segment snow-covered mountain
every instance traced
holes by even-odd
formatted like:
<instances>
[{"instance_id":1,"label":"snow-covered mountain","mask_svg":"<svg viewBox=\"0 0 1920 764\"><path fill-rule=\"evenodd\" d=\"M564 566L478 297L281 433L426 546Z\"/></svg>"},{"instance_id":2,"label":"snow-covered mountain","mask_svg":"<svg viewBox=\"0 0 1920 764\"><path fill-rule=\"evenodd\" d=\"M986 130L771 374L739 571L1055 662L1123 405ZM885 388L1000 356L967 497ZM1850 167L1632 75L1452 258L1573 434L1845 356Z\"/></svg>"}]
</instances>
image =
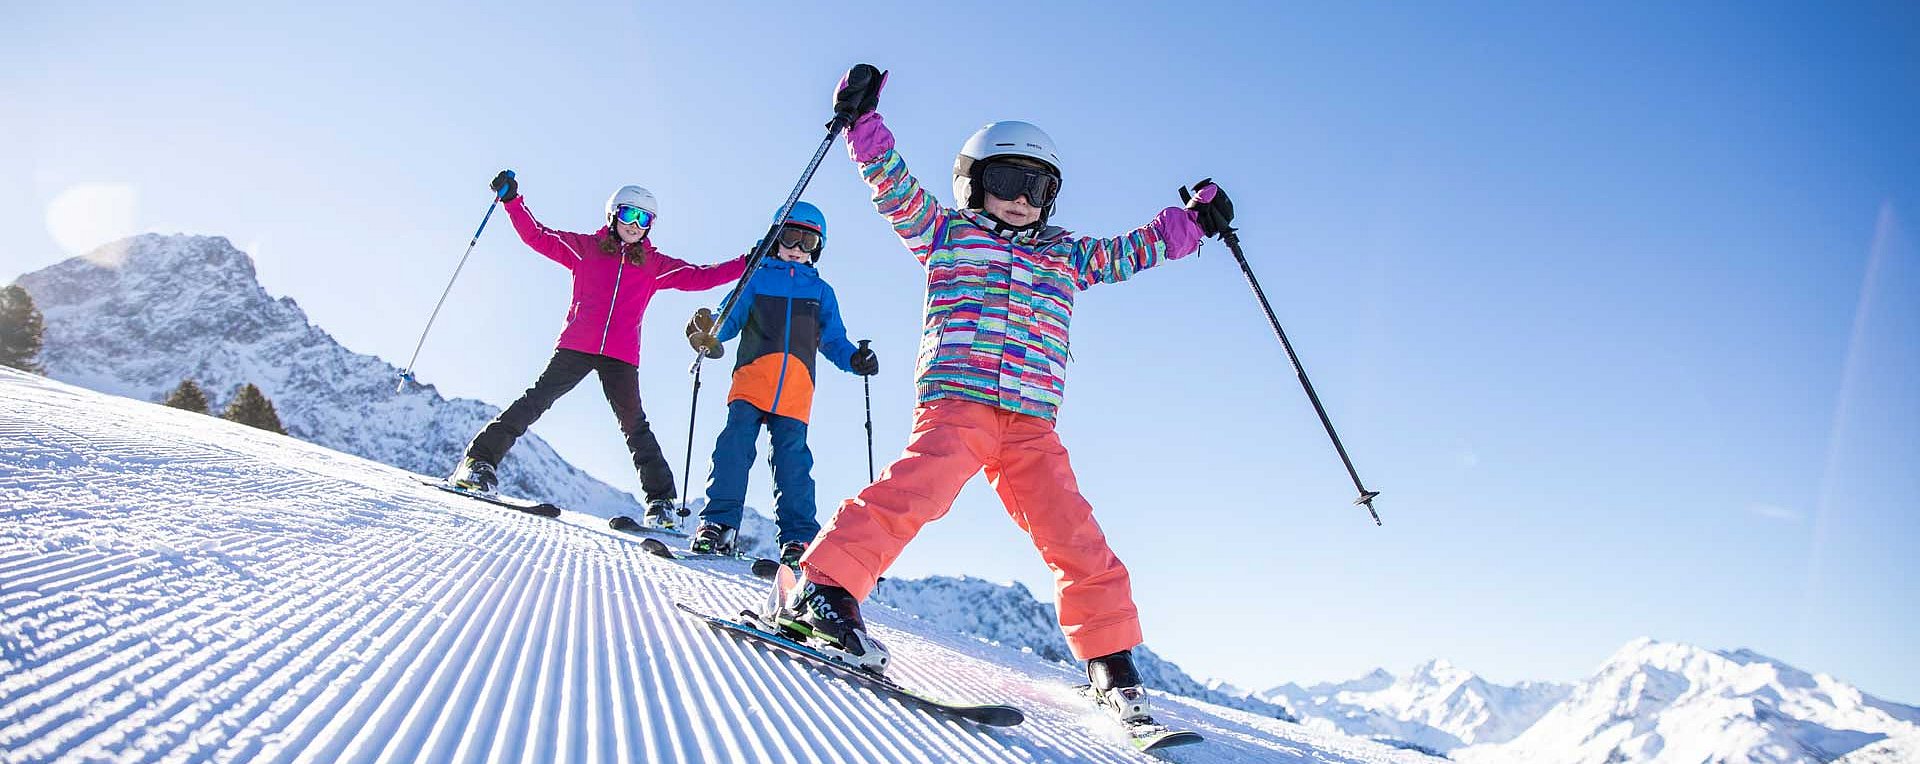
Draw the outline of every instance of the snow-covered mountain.
<instances>
[{"instance_id":1,"label":"snow-covered mountain","mask_svg":"<svg viewBox=\"0 0 1920 764\"><path fill-rule=\"evenodd\" d=\"M886 579L876 586L871 600L893 607L942 629L970 635L989 643L1015 648L1080 669L1058 627L1056 606L1036 600L1024 584L999 584L972 577L935 576L922 579ZM1225 692L1191 677L1176 665L1143 646L1133 650L1138 670L1149 687L1290 722L1294 717L1282 706L1240 693Z\"/></svg>"},{"instance_id":2,"label":"snow-covered mountain","mask_svg":"<svg viewBox=\"0 0 1920 764\"><path fill-rule=\"evenodd\" d=\"M1427 750L1446 752L1472 744L1509 741L1523 732L1572 690L1566 685L1531 682L1510 686L1495 684L1441 659L1424 663L1403 678L1379 669L1355 680L1302 687L1289 683L1260 694L1269 701L1286 705L1308 724L1360 736L1407 742Z\"/></svg>"},{"instance_id":3,"label":"snow-covered mountain","mask_svg":"<svg viewBox=\"0 0 1920 764\"><path fill-rule=\"evenodd\" d=\"M1115 723L1072 689L1080 671L1011 647L989 644L883 606L866 608L867 623L893 650L889 677L944 699L1012 704L1027 714L1019 727L989 729L930 715L684 617L675 602L723 615L758 602L767 586L737 560L665 560L640 551L638 540L580 512L545 520L421 487L396 468L241 425L0 368L0 762L135 761L942 762L999 764L1139 762ZM1154 698L1158 717L1206 736L1205 744L1173 751L1170 760L1213 763L1418 764L1425 756L1163 692Z\"/></svg>"},{"instance_id":4,"label":"snow-covered mountain","mask_svg":"<svg viewBox=\"0 0 1920 764\"><path fill-rule=\"evenodd\" d=\"M1654 764L1828 762L1847 755L1845 761L1877 764L1920 761L1920 709L1874 698L1829 676L1811 674L1748 650L1721 652L1642 638L1622 647L1586 681L1573 685L1528 682L1510 686L1495 684L1444 661L1429 661L1402 678L1380 669L1354 680L1303 687L1287 683L1258 695L1291 708L1307 726L1398 744L1402 742L1472 764Z\"/></svg>"},{"instance_id":5,"label":"snow-covered mountain","mask_svg":"<svg viewBox=\"0 0 1920 764\"><path fill-rule=\"evenodd\" d=\"M1830 676L1808 673L1750 650L1718 651L1642 638L1627 644L1522 734L1505 743L1467 747L1451 753L1454 759L1482 764L1552 761L1568 764L1601 764L1614 762L1763 764L1831 761L1885 739L1920 737L1920 708L1882 701Z\"/></svg>"},{"instance_id":6,"label":"snow-covered mountain","mask_svg":"<svg viewBox=\"0 0 1920 764\"><path fill-rule=\"evenodd\" d=\"M400 370L379 358L350 351L313 323L291 298L273 298L259 285L252 260L223 237L147 234L125 239L19 278L45 316L44 365L50 377L96 390L146 400L159 400L185 377L198 380L218 410L245 381L258 385L273 402L289 434L317 444L423 474L445 474L472 437L499 409L474 399L445 399L429 384L395 392ZM501 467L502 492L543 499L604 516L637 513L636 500L565 462L540 437L530 434L518 443Z\"/></svg>"}]
</instances>

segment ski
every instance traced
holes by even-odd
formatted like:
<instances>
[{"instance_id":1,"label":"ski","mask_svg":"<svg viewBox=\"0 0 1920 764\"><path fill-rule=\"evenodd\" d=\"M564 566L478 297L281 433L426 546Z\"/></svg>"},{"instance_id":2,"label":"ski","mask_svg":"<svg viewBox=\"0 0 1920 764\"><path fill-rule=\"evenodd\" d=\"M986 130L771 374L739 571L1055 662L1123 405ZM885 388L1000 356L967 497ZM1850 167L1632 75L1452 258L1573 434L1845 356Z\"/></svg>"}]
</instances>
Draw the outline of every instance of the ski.
<instances>
[{"instance_id":1,"label":"ski","mask_svg":"<svg viewBox=\"0 0 1920 764\"><path fill-rule=\"evenodd\" d=\"M1126 724L1129 740L1137 751L1148 752L1204 742L1204 738L1196 732L1171 729L1153 722Z\"/></svg>"},{"instance_id":2,"label":"ski","mask_svg":"<svg viewBox=\"0 0 1920 764\"><path fill-rule=\"evenodd\" d=\"M558 517L561 513L561 508L550 503L529 501L484 494L460 488L441 479L413 475L414 479L421 484L497 506L508 508L543 517Z\"/></svg>"},{"instance_id":3,"label":"ski","mask_svg":"<svg viewBox=\"0 0 1920 764\"><path fill-rule=\"evenodd\" d=\"M609 526L614 530L632 533L652 533L681 538L685 538L688 534L682 530L658 527L642 523L627 515L617 515L609 520Z\"/></svg>"},{"instance_id":4,"label":"ski","mask_svg":"<svg viewBox=\"0 0 1920 764\"><path fill-rule=\"evenodd\" d=\"M722 554L702 554L685 551L676 552L658 539L646 538L641 541L642 550L659 557L672 560L700 560L704 559L723 560L750 560L751 570L756 577L771 579L775 576L780 565L779 561L742 555Z\"/></svg>"},{"instance_id":5,"label":"ski","mask_svg":"<svg viewBox=\"0 0 1920 764\"><path fill-rule=\"evenodd\" d=\"M969 721L988 726L1010 727L1022 724L1025 715L1017 708L1005 705L979 705L951 703L924 695L896 683L880 675L846 665L806 645L765 629L753 613L744 610L738 620L721 618L703 613L682 603L676 602L676 607L683 612L728 635L772 648L792 658L798 659L842 679L908 705L942 716Z\"/></svg>"},{"instance_id":6,"label":"ski","mask_svg":"<svg viewBox=\"0 0 1920 764\"><path fill-rule=\"evenodd\" d=\"M1196 732L1173 729L1150 718L1130 722L1116 719L1126 731L1129 741L1136 750L1147 752L1188 745L1204 742L1204 738ZM1110 713L1114 710L1102 701L1090 685L1080 685L1077 690L1103 710Z\"/></svg>"}]
</instances>

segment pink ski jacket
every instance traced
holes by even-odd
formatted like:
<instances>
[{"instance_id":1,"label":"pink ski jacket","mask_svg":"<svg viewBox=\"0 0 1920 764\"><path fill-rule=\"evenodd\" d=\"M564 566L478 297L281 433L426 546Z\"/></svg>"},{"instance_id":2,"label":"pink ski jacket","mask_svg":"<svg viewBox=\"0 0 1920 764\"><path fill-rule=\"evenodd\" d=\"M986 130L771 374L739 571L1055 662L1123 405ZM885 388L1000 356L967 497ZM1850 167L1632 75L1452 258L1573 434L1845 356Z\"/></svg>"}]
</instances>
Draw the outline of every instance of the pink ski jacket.
<instances>
[{"instance_id":1,"label":"pink ski jacket","mask_svg":"<svg viewBox=\"0 0 1920 764\"><path fill-rule=\"evenodd\" d=\"M746 255L714 265L692 265L659 252L647 238L634 245L623 245L619 254L611 254L602 249L601 241L610 233L606 227L593 234L558 231L540 224L526 207L524 195L505 203L506 211L521 239L534 250L571 270L573 277L571 305L557 347L607 356L638 366L641 322L648 304L659 289L700 291L735 282L745 271ZM640 250L639 263L633 262L634 249Z\"/></svg>"}]
</instances>

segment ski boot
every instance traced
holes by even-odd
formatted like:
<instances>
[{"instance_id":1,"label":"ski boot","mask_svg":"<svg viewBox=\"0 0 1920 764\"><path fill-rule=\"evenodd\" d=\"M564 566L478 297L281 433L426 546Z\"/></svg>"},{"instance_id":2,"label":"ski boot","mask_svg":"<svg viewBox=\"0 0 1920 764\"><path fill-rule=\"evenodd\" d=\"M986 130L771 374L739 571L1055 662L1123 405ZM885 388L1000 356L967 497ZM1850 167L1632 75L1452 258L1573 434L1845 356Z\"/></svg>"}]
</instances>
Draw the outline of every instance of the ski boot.
<instances>
[{"instance_id":1,"label":"ski boot","mask_svg":"<svg viewBox=\"0 0 1920 764\"><path fill-rule=\"evenodd\" d=\"M689 553L706 555L734 555L737 535L734 528L719 523L703 523L696 531L689 545Z\"/></svg>"},{"instance_id":2,"label":"ski boot","mask_svg":"<svg viewBox=\"0 0 1920 764\"><path fill-rule=\"evenodd\" d=\"M868 633L860 614L858 601L845 588L808 582L803 579L793 589L788 600L776 615L777 626L782 632L802 640L809 646L845 664L876 674L882 674L891 656L885 646Z\"/></svg>"},{"instance_id":3,"label":"ski boot","mask_svg":"<svg viewBox=\"0 0 1920 764\"><path fill-rule=\"evenodd\" d=\"M1129 649L1088 660L1087 671L1093 697L1102 707L1114 714L1122 723L1130 725L1153 722L1149 698L1136 670Z\"/></svg>"},{"instance_id":4,"label":"ski boot","mask_svg":"<svg viewBox=\"0 0 1920 764\"><path fill-rule=\"evenodd\" d=\"M674 500L665 498L648 500L642 522L643 526L662 530L673 531L679 530L681 524L680 520L688 513L675 507Z\"/></svg>"},{"instance_id":5,"label":"ski boot","mask_svg":"<svg viewBox=\"0 0 1920 764\"><path fill-rule=\"evenodd\" d=\"M801 558L806 553L808 546L807 542L796 541L782 544L779 560L780 564L784 565L798 573Z\"/></svg>"},{"instance_id":6,"label":"ski boot","mask_svg":"<svg viewBox=\"0 0 1920 764\"><path fill-rule=\"evenodd\" d=\"M459 489L490 496L495 495L497 480L494 465L484 461L470 457L465 457L448 480L450 484Z\"/></svg>"}]
</instances>

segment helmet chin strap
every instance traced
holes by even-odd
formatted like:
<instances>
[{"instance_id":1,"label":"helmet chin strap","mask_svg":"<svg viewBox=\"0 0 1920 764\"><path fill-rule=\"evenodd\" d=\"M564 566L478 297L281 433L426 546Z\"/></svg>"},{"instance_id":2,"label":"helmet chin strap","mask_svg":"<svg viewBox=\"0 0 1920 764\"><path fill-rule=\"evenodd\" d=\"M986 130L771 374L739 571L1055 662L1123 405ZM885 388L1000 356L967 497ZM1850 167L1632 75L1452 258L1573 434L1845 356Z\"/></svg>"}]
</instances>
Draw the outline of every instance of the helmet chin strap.
<instances>
[{"instance_id":1,"label":"helmet chin strap","mask_svg":"<svg viewBox=\"0 0 1920 764\"><path fill-rule=\"evenodd\" d=\"M1001 219L982 208L978 213L994 223L994 233L1011 238L1017 234L1036 231L1046 226L1046 216L1043 212L1034 222L1023 226L1015 226Z\"/></svg>"}]
</instances>

